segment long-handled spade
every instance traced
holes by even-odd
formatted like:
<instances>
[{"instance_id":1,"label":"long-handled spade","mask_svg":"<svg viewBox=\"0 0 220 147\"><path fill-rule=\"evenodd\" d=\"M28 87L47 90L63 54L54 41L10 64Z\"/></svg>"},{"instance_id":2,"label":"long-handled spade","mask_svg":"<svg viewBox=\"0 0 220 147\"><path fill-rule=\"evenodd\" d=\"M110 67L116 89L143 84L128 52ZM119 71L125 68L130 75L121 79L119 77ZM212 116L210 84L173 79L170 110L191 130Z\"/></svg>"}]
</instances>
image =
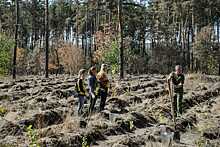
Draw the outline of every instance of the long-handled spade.
<instances>
[{"instance_id":1,"label":"long-handled spade","mask_svg":"<svg viewBox=\"0 0 220 147\"><path fill-rule=\"evenodd\" d=\"M173 90L173 86L172 81L169 81L168 84L169 91L169 95L171 100L171 110L173 119L174 127L174 140L180 142L180 133L176 128L176 121L175 108L174 103Z\"/></svg>"}]
</instances>

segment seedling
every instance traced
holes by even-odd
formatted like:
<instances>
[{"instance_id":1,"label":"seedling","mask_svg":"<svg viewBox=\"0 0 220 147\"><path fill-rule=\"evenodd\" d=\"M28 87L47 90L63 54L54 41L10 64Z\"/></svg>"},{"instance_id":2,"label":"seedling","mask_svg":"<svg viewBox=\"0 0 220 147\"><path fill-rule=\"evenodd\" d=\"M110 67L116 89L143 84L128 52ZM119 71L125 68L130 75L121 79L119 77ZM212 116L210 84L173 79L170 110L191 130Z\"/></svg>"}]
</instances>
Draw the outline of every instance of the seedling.
<instances>
[{"instance_id":1,"label":"seedling","mask_svg":"<svg viewBox=\"0 0 220 147\"><path fill-rule=\"evenodd\" d=\"M32 125L30 125L27 127L27 131L30 143L29 146L32 147L40 147L40 146L37 142L38 138L37 140L38 137L36 136L38 136L36 130L35 131L32 127Z\"/></svg>"},{"instance_id":2,"label":"seedling","mask_svg":"<svg viewBox=\"0 0 220 147\"><path fill-rule=\"evenodd\" d=\"M83 136L82 139L82 147L89 147L88 139L87 136Z\"/></svg>"}]
</instances>

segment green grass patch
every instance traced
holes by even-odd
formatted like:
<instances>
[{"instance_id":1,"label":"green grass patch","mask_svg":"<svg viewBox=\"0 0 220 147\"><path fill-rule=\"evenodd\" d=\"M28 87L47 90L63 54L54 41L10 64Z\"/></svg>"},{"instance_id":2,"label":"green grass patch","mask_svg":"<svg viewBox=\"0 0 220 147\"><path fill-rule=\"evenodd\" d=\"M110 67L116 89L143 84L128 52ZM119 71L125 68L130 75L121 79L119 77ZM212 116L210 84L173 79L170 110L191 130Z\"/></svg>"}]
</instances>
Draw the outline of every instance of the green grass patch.
<instances>
[{"instance_id":1,"label":"green grass patch","mask_svg":"<svg viewBox=\"0 0 220 147\"><path fill-rule=\"evenodd\" d=\"M0 147L15 147L15 145L5 144L0 143Z\"/></svg>"},{"instance_id":2,"label":"green grass patch","mask_svg":"<svg viewBox=\"0 0 220 147\"><path fill-rule=\"evenodd\" d=\"M1 106L0 107L0 116L2 116L2 117L7 113L7 109Z\"/></svg>"},{"instance_id":3,"label":"green grass patch","mask_svg":"<svg viewBox=\"0 0 220 147\"><path fill-rule=\"evenodd\" d=\"M0 95L0 100L4 100L9 99L9 96L7 95Z\"/></svg>"}]
</instances>

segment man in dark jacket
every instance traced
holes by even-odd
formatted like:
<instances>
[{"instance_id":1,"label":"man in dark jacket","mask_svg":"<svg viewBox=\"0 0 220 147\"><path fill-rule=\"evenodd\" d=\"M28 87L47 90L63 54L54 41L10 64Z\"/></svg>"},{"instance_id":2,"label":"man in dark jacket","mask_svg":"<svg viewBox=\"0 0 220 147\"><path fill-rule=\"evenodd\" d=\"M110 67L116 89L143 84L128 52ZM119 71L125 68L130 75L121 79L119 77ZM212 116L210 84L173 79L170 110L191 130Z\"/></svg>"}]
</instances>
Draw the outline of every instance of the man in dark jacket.
<instances>
[{"instance_id":1,"label":"man in dark jacket","mask_svg":"<svg viewBox=\"0 0 220 147\"><path fill-rule=\"evenodd\" d=\"M182 102L184 90L183 85L184 85L185 77L182 71L182 67L179 65L178 64L175 68L175 72L173 72L169 75L168 80L169 87L174 87L169 89L172 90L174 90L173 101L174 111L173 109L175 116L175 117L180 116L182 113Z\"/></svg>"},{"instance_id":2,"label":"man in dark jacket","mask_svg":"<svg viewBox=\"0 0 220 147\"><path fill-rule=\"evenodd\" d=\"M96 76L97 72L96 71L96 67L94 66L90 68L88 73L89 75L88 80L88 84L89 92L90 100L89 113L91 114L94 110L95 105L97 98L97 85L98 87Z\"/></svg>"}]
</instances>

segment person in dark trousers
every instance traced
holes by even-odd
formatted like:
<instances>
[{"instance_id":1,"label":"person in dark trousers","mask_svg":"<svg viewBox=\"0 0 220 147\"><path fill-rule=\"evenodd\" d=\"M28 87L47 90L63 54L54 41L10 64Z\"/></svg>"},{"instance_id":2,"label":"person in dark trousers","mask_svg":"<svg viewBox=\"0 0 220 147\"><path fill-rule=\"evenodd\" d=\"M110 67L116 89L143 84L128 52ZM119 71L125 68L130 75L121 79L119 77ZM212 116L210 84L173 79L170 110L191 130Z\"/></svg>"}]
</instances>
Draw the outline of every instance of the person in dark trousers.
<instances>
[{"instance_id":1,"label":"person in dark trousers","mask_svg":"<svg viewBox=\"0 0 220 147\"><path fill-rule=\"evenodd\" d=\"M97 79L99 84L99 95L101 99L100 104L100 111L103 111L104 110L107 97L108 93L109 85L109 81L107 75L107 66L106 64L102 64L101 66L101 70L100 71L97 75Z\"/></svg>"},{"instance_id":2,"label":"person in dark trousers","mask_svg":"<svg viewBox=\"0 0 220 147\"><path fill-rule=\"evenodd\" d=\"M182 71L182 67L179 65L178 64L175 68L175 72L172 72L169 76L167 81L170 87L171 87L171 83L173 86L174 93L173 98L173 104L174 108L173 109L175 117L180 117L178 116L182 115L182 102L184 90L183 86L184 84L185 77Z\"/></svg>"},{"instance_id":3,"label":"person in dark trousers","mask_svg":"<svg viewBox=\"0 0 220 147\"><path fill-rule=\"evenodd\" d=\"M97 72L96 71L96 67L94 66L90 68L88 74L89 74L88 81L89 95L90 99L89 114L90 114L94 111L95 105L97 98L98 90L96 89L98 89L97 85L98 87L96 76Z\"/></svg>"},{"instance_id":4,"label":"person in dark trousers","mask_svg":"<svg viewBox=\"0 0 220 147\"><path fill-rule=\"evenodd\" d=\"M83 112L83 108L86 96L87 95L85 86L84 81L86 71L85 69L81 69L79 72L77 81L76 86L75 88L79 99L78 113L79 117Z\"/></svg>"}]
</instances>

